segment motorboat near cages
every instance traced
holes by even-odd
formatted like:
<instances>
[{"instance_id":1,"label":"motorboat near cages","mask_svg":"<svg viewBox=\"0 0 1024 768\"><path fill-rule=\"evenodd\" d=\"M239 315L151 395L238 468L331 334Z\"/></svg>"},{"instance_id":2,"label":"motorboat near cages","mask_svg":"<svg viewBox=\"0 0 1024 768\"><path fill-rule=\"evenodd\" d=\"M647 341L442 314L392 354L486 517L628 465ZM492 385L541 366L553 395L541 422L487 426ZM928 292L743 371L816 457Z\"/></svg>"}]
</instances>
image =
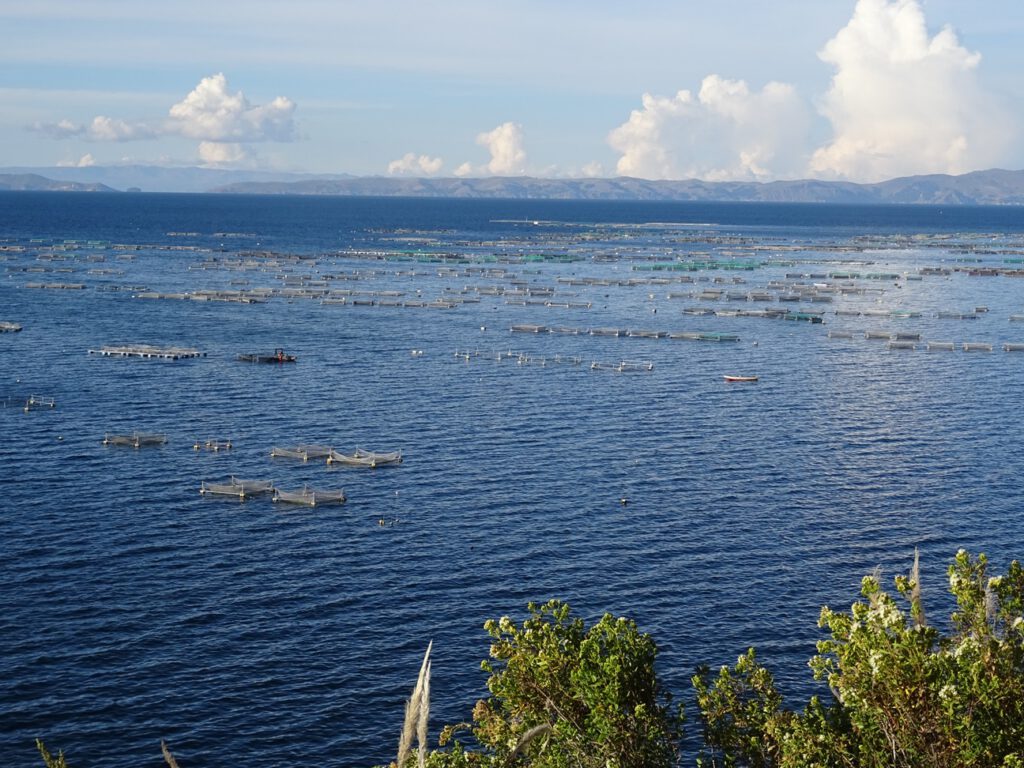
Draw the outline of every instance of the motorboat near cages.
<instances>
[{"instance_id":1,"label":"motorboat near cages","mask_svg":"<svg viewBox=\"0 0 1024 768\"><path fill-rule=\"evenodd\" d=\"M274 490L272 481L254 480L245 480L230 476L228 483L210 483L203 481L199 491L201 495L220 495L236 497L242 500L254 496L269 493Z\"/></svg>"},{"instance_id":2,"label":"motorboat near cages","mask_svg":"<svg viewBox=\"0 0 1024 768\"><path fill-rule=\"evenodd\" d=\"M166 436L161 433L144 433L134 432L130 434L114 434L106 433L102 442L104 445L125 446L129 446L137 449L145 446L164 445L167 441Z\"/></svg>"},{"instance_id":3,"label":"motorboat near cages","mask_svg":"<svg viewBox=\"0 0 1024 768\"><path fill-rule=\"evenodd\" d=\"M326 459L327 464L340 464L350 466L357 466L373 468L400 464L403 460L401 451L387 452L376 452L357 448L352 454L346 454L331 450Z\"/></svg>"},{"instance_id":4,"label":"motorboat near cages","mask_svg":"<svg viewBox=\"0 0 1024 768\"><path fill-rule=\"evenodd\" d=\"M283 348L276 348L272 355L265 355L253 353L248 353L240 354L236 357L239 361L257 363L296 363L296 358L294 355L286 354Z\"/></svg>"},{"instance_id":5,"label":"motorboat near cages","mask_svg":"<svg viewBox=\"0 0 1024 768\"><path fill-rule=\"evenodd\" d=\"M275 488L272 502L277 502L303 505L313 507L325 504L344 504L347 499L343 489L333 490L313 490L304 485L300 491L287 491Z\"/></svg>"}]
</instances>

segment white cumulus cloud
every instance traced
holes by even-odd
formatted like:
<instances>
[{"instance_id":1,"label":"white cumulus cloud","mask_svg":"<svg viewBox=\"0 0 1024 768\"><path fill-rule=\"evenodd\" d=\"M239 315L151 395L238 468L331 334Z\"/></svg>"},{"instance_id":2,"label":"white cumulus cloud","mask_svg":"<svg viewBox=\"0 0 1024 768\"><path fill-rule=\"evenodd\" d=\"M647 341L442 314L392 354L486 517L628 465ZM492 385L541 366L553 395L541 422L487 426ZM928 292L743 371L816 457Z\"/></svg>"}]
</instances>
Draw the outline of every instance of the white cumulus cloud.
<instances>
[{"instance_id":1,"label":"white cumulus cloud","mask_svg":"<svg viewBox=\"0 0 1024 768\"><path fill-rule=\"evenodd\" d=\"M198 154L200 161L208 165L235 165L252 160L252 153L246 145L261 142L287 142L295 140L297 132L293 117L296 107L295 103L284 97L278 97L264 105L253 105L240 91L231 93L224 74L217 74L202 79L197 86L180 101L169 108L168 118L147 122L130 122L122 119L101 115L82 125L67 119L54 123L35 123L30 129L58 139L76 138L99 142L122 142L155 139L171 136L181 136L199 141Z\"/></svg>"},{"instance_id":2,"label":"white cumulus cloud","mask_svg":"<svg viewBox=\"0 0 1024 768\"><path fill-rule=\"evenodd\" d=\"M483 170L487 173L494 175L519 175L525 173L526 153L523 147L523 133L521 125L511 122L506 122L487 132L480 133L476 138L476 143L486 148L492 157Z\"/></svg>"},{"instance_id":3,"label":"white cumulus cloud","mask_svg":"<svg viewBox=\"0 0 1024 768\"><path fill-rule=\"evenodd\" d=\"M206 166L221 167L239 165L250 160L250 154L244 146L238 143L228 142L204 141L199 144L198 151L200 161Z\"/></svg>"},{"instance_id":4,"label":"white cumulus cloud","mask_svg":"<svg viewBox=\"0 0 1024 768\"><path fill-rule=\"evenodd\" d=\"M680 90L673 98L643 94L641 109L633 110L628 121L611 131L608 138L610 146L621 154L615 169L619 175L656 179L699 178L709 180L747 179L754 180L798 175L806 165L809 112L793 87L785 83L769 82L759 91L752 91L745 81L726 79L714 74L705 77L696 98L689 90Z\"/></svg>"},{"instance_id":5,"label":"white cumulus cloud","mask_svg":"<svg viewBox=\"0 0 1024 768\"><path fill-rule=\"evenodd\" d=\"M102 116L97 116L92 121L85 133L88 138L95 141L110 141L119 142L150 139L155 137L160 133L150 126L143 123L129 123L123 120Z\"/></svg>"},{"instance_id":6,"label":"white cumulus cloud","mask_svg":"<svg viewBox=\"0 0 1024 768\"><path fill-rule=\"evenodd\" d=\"M58 167L76 167L81 168L94 166L97 163L91 153L86 153L80 157L77 161L73 160L69 161L59 161L57 164Z\"/></svg>"},{"instance_id":7,"label":"white cumulus cloud","mask_svg":"<svg viewBox=\"0 0 1024 768\"><path fill-rule=\"evenodd\" d=\"M170 130L190 138L216 142L256 142L271 141L284 142L294 140L296 132L293 117L296 104L285 97L278 97L266 105L252 105L241 91L229 93L225 75L221 73L204 78L182 101L170 107Z\"/></svg>"},{"instance_id":8,"label":"white cumulus cloud","mask_svg":"<svg viewBox=\"0 0 1024 768\"><path fill-rule=\"evenodd\" d=\"M138 122L133 123L105 116L97 116L87 125L77 124L65 118L56 123L36 123L32 129L58 139L81 138L91 141L104 142L102 141L120 142L150 139L159 136L159 130L145 123Z\"/></svg>"},{"instance_id":9,"label":"white cumulus cloud","mask_svg":"<svg viewBox=\"0 0 1024 768\"><path fill-rule=\"evenodd\" d=\"M86 128L67 119L63 119L56 123L36 122L29 129L49 136L56 139L64 139L81 136L85 134Z\"/></svg>"},{"instance_id":10,"label":"white cumulus cloud","mask_svg":"<svg viewBox=\"0 0 1024 768\"><path fill-rule=\"evenodd\" d=\"M815 174L869 182L902 175L943 172L956 174L997 164L1010 139L1008 123L979 85L976 72L981 56L961 45L955 32L948 26L930 37L919 0L859 0L850 21L824 47L818 56L836 69L830 86L821 103L821 112L832 123L833 139L814 153L809 169Z\"/></svg>"},{"instance_id":11,"label":"white cumulus cloud","mask_svg":"<svg viewBox=\"0 0 1024 768\"><path fill-rule=\"evenodd\" d=\"M430 176L438 174L441 170L443 163L441 158L432 158L426 155L419 155L409 152L402 157L390 162L387 167L388 175L409 175Z\"/></svg>"}]
</instances>

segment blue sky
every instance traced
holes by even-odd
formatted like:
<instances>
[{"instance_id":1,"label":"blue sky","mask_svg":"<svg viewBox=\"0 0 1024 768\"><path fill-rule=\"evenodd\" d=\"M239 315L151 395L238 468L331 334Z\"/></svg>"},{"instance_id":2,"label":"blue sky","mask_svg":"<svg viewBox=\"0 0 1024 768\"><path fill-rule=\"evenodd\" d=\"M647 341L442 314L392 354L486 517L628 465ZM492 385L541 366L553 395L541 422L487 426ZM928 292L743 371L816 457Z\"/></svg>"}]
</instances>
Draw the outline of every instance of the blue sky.
<instances>
[{"instance_id":1,"label":"blue sky","mask_svg":"<svg viewBox=\"0 0 1024 768\"><path fill-rule=\"evenodd\" d=\"M459 175L616 176L762 180L815 177L869 181L914 173L1024 167L1024 19L1018 0L738 0L611 3L606 0L458 0L357 2L316 0L226 2L106 0L0 0L5 43L0 49L0 166L108 165L128 163L254 168L368 175Z\"/></svg>"}]
</instances>

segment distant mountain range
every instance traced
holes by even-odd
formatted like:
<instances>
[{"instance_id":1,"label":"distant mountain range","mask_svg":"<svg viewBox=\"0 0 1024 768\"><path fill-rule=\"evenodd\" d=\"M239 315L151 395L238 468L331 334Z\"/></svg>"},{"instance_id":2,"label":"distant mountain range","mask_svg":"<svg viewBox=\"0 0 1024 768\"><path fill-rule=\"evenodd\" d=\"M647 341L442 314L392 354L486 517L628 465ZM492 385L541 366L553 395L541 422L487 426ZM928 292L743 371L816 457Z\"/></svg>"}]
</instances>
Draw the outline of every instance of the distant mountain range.
<instances>
[{"instance_id":1,"label":"distant mountain range","mask_svg":"<svg viewBox=\"0 0 1024 768\"><path fill-rule=\"evenodd\" d=\"M811 180L756 182L654 181L624 177L607 179L566 179L525 177L429 178L364 177L141 166L96 166L86 168L0 169L0 189L106 191L131 189L155 192L209 192L239 194L432 197L463 198L772 202L966 205L1024 205L1024 172L994 169L955 176L940 174L905 177L872 184Z\"/></svg>"},{"instance_id":2,"label":"distant mountain range","mask_svg":"<svg viewBox=\"0 0 1024 768\"><path fill-rule=\"evenodd\" d=\"M342 174L326 175L260 171L227 170L192 167L172 167L137 165L119 166L57 167L16 167L0 168L0 185L6 184L10 176L39 175L49 181L104 185L115 190L134 190L148 192L192 193L207 192L216 188L237 183L254 182L296 182L310 180L341 180L352 177Z\"/></svg>"},{"instance_id":3,"label":"distant mountain range","mask_svg":"<svg viewBox=\"0 0 1024 768\"><path fill-rule=\"evenodd\" d=\"M37 174L27 173L23 174L0 174L0 191L57 191L80 192L113 192L117 190L103 184L92 182L61 181L48 178Z\"/></svg>"}]
</instances>

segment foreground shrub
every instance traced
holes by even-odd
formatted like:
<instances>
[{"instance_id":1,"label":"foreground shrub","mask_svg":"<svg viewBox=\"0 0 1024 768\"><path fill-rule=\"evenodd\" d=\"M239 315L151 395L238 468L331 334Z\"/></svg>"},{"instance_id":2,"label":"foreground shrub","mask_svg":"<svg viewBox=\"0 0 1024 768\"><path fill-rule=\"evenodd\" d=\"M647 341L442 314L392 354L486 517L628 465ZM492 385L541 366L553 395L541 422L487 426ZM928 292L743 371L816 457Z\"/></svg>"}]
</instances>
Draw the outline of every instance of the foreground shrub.
<instances>
[{"instance_id":1,"label":"foreground shrub","mask_svg":"<svg viewBox=\"0 0 1024 768\"><path fill-rule=\"evenodd\" d=\"M770 673L759 664L752 649L732 668L723 668L714 679L705 668L694 679L706 744L698 763L708 766L802 767L811 766L994 768L1024 768L1024 569L1014 560L1006 575L989 578L984 554L975 559L961 550L948 570L949 587L957 606L948 635L926 623L921 603L916 563L910 575L895 578L895 596L882 590L878 575L863 578L860 599L846 613L823 608L819 623L831 636L818 644L818 654L809 662L817 680L827 682L833 695L828 705L813 697L801 713L785 712Z\"/></svg>"},{"instance_id":2,"label":"foreground shrub","mask_svg":"<svg viewBox=\"0 0 1024 768\"><path fill-rule=\"evenodd\" d=\"M492 640L490 659L481 666L490 675L487 684L490 697L477 703L473 713L473 723L445 728L441 741L448 744L459 730L469 729L478 748L470 751L457 741L449 751L432 753L430 766L503 766L518 762L539 768L588 767L657 768L675 765L682 724L682 707L672 707L670 695L661 688L654 671L657 650L654 641L629 620L605 615L588 630L581 619L573 617L569 606L555 600L540 606L531 603L529 617L519 626L507 617L484 624Z\"/></svg>"}]
</instances>

